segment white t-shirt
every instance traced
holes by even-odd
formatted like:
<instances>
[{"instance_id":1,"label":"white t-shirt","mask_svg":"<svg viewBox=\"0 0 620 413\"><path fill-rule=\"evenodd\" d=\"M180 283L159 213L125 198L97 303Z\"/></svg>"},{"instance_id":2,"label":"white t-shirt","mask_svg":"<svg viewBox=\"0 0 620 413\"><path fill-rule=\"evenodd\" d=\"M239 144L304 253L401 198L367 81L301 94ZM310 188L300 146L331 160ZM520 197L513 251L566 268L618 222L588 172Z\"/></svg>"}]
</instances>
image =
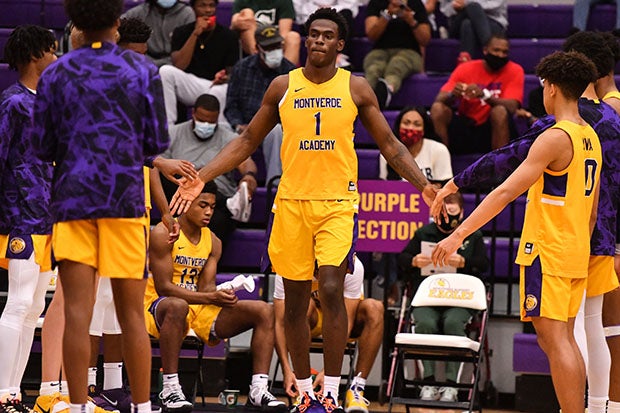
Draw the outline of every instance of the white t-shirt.
<instances>
[{"instance_id":1,"label":"white t-shirt","mask_svg":"<svg viewBox=\"0 0 620 413\"><path fill-rule=\"evenodd\" d=\"M363 295L364 267L362 262L355 255L354 262L354 269L353 273L347 273L344 282L344 298L349 299L361 299ZM285 296L282 277L276 274L273 298L283 300Z\"/></svg>"},{"instance_id":2,"label":"white t-shirt","mask_svg":"<svg viewBox=\"0 0 620 413\"><path fill-rule=\"evenodd\" d=\"M451 179L453 175L451 164L451 157L448 149L444 144L431 139L424 139L420 153L414 159L428 180L439 181L443 181ZM387 162L381 154L380 159L380 166L379 177L384 180L387 179Z\"/></svg>"}]
</instances>

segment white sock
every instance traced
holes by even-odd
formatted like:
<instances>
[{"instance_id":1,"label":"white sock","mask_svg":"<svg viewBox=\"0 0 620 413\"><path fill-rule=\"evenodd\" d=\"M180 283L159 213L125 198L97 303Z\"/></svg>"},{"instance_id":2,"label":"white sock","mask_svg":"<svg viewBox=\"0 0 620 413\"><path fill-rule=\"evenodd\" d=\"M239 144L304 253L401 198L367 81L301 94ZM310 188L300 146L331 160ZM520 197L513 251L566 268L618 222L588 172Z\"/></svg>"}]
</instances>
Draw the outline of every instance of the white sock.
<instances>
[{"instance_id":1,"label":"white sock","mask_svg":"<svg viewBox=\"0 0 620 413\"><path fill-rule=\"evenodd\" d=\"M131 403L131 413L151 413L151 403L152 402L148 401L146 402L137 404Z\"/></svg>"},{"instance_id":2,"label":"white sock","mask_svg":"<svg viewBox=\"0 0 620 413\"><path fill-rule=\"evenodd\" d=\"M313 388L313 382L312 377L309 377L305 379L296 379L296 386L302 396L306 392L311 399L316 399Z\"/></svg>"},{"instance_id":3,"label":"white sock","mask_svg":"<svg viewBox=\"0 0 620 413\"><path fill-rule=\"evenodd\" d=\"M111 363L103 363L104 373L104 378L103 389L105 390L122 388L122 372L123 362L113 362Z\"/></svg>"},{"instance_id":4,"label":"white sock","mask_svg":"<svg viewBox=\"0 0 620 413\"><path fill-rule=\"evenodd\" d=\"M607 413L620 413L620 402L616 402L609 400L611 401L608 401L607 409Z\"/></svg>"},{"instance_id":5,"label":"white sock","mask_svg":"<svg viewBox=\"0 0 620 413\"><path fill-rule=\"evenodd\" d=\"M588 413L605 413L606 411L607 397L595 397L589 396L588 399Z\"/></svg>"},{"instance_id":6,"label":"white sock","mask_svg":"<svg viewBox=\"0 0 620 413\"><path fill-rule=\"evenodd\" d=\"M96 385L97 377L97 367L89 367L88 370L88 384L89 386L94 385L92 386Z\"/></svg>"},{"instance_id":7,"label":"white sock","mask_svg":"<svg viewBox=\"0 0 620 413\"><path fill-rule=\"evenodd\" d=\"M61 395L65 396L69 396L69 389L68 382L66 381L61 381L60 384L60 391Z\"/></svg>"},{"instance_id":8,"label":"white sock","mask_svg":"<svg viewBox=\"0 0 620 413\"><path fill-rule=\"evenodd\" d=\"M58 381L50 381L46 382L41 382L39 393L39 395L45 396L54 394L55 393L60 392L60 382Z\"/></svg>"},{"instance_id":9,"label":"white sock","mask_svg":"<svg viewBox=\"0 0 620 413\"><path fill-rule=\"evenodd\" d=\"M168 374L164 373L163 376L163 389L166 390L171 391L171 390L179 385L179 380L178 373L172 374Z\"/></svg>"},{"instance_id":10,"label":"white sock","mask_svg":"<svg viewBox=\"0 0 620 413\"><path fill-rule=\"evenodd\" d=\"M357 390L362 391L364 391L366 383L366 379L365 379L361 377L361 373L358 373L353 379L351 385L351 389L357 388Z\"/></svg>"},{"instance_id":11,"label":"white sock","mask_svg":"<svg viewBox=\"0 0 620 413\"><path fill-rule=\"evenodd\" d=\"M70 413L87 413L87 409L86 404L77 404L71 403L69 404L70 408Z\"/></svg>"},{"instance_id":12,"label":"white sock","mask_svg":"<svg viewBox=\"0 0 620 413\"><path fill-rule=\"evenodd\" d=\"M329 376L325 375L324 380L324 387L323 392L325 396L330 395L336 403L338 402L339 388L341 377L339 376Z\"/></svg>"}]
</instances>

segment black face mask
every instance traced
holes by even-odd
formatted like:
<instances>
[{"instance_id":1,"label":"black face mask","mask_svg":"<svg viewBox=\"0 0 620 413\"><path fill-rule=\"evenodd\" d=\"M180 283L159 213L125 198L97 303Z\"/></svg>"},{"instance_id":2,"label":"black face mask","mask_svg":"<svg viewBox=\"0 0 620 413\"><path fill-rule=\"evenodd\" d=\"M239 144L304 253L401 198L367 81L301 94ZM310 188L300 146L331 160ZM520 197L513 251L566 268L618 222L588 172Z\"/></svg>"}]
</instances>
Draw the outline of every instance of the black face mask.
<instances>
[{"instance_id":1,"label":"black face mask","mask_svg":"<svg viewBox=\"0 0 620 413\"><path fill-rule=\"evenodd\" d=\"M453 215L448 213L448 217L446 222L443 217L439 220L441 221L438 225L439 228L443 231L449 233L455 230L456 227L460 224L461 218L461 214L460 213Z\"/></svg>"},{"instance_id":2,"label":"black face mask","mask_svg":"<svg viewBox=\"0 0 620 413\"><path fill-rule=\"evenodd\" d=\"M490 53L488 53L484 55L484 59L485 61L491 69L491 70L496 71L500 70L502 68L508 63L509 59L506 55L506 57L501 57L494 55Z\"/></svg>"}]
</instances>

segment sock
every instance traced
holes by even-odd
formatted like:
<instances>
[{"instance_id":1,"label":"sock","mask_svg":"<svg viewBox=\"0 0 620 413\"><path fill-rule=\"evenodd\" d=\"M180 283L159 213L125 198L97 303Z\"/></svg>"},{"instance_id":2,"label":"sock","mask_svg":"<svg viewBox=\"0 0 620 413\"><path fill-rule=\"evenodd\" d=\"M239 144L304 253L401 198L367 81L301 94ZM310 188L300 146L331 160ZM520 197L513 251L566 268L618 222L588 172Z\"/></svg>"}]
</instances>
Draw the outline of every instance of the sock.
<instances>
[{"instance_id":1,"label":"sock","mask_svg":"<svg viewBox=\"0 0 620 413\"><path fill-rule=\"evenodd\" d=\"M588 413L605 413L606 409L607 399L607 397L595 397L589 396L588 399Z\"/></svg>"},{"instance_id":2,"label":"sock","mask_svg":"<svg viewBox=\"0 0 620 413\"><path fill-rule=\"evenodd\" d=\"M104 378L103 389L105 390L122 388L122 372L123 362L113 362L111 363L103 363L104 373Z\"/></svg>"},{"instance_id":3,"label":"sock","mask_svg":"<svg viewBox=\"0 0 620 413\"><path fill-rule=\"evenodd\" d=\"M93 385L94 386L96 385L97 375L97 367L89 367L88 370L88 384L89 386Z\"/></svg>"},{"instance_id":4,"label":"sock","mask_svg":"<svg viewBox=\"0 0 620 413\"><path fill-rule=\"evenodd\" d=\"M352 389L356 388L359 391L364 391L366 382L366 379L365 379L361 377L361 373L358 373L353 379L350 387Z\"/></svg>"},{"instance_id":5,"label":"sock","mask_svg":"<svg viewBox=\"0 0 620 413\"><path fill-rule=\"evenodd\" d=\"M607 408L607 413L620 413L620 402L615 402L610 400L608 403Z\"/></svg>"},{"instance_id":6,"label":"sock","mask_svg":"<svg viewBox=\"0 0 620 413\"><path fill-rule=\"evenodd\" d=\"M61 395L65 396L69 396L69 391L68 382L66 381L60 381L60 391Z\"/></svg>"},{"instance_id":7,"label":"sock","mask_svg":"<svg viewBox=\"0 0 620 413\"><path fill-rule=\"evenodd\" d=\"M50 381L46 382L41 382L40 388L39 395L44 396L51 395L55 393L60 392L60 383L59 381L53 382L55 381Z\"/></svg>"},{"instance_id":8,"label":"sock","mask_svg":"<svg viewBox=\"0 0 620 413\"><path fill-rule=\"evenodd\" d=\"M70 408L70 413L87 413L87 411L86 404L77 404L71 403L69 404Z\"/></svg>"},{"instance_id":9,"label":"sock","mask_svg":"<svg viewBox=\"0 0 620 413\"><path fill-rule=\"evenodd\" d=\"M178 373L170 374L165 374L167 373L163 374L163 389L166 390L171 391L171 390L179 385L179 382Z\"/></svg>"},{"instance_id":10,"label":"sock","mask_svg":"<svg viewBox=\"0 0 620 413\"><path fill-rule=\"evenodd\" d=\"M323 392L326 396L330 395L337 404L337 400L338 402L339 388L341 377L339 376L329 376L325 375L324 380L324 387Z\"/></svg>"},{"instance_id":11,"label":"sock","mask_svg":"<svg viewBox=\"0 0 620 413\"><path fill-rule=\"evenodd\" d=\"M314 393L313 386L313 382L312 377L309 377L305 379L296 379L296 386L302 396L305 393L312 399L316 400L316 397Z\"/></svg>"},{"instance_id":12,"label":"sock","mask_svg":"<svg viewBox=\"0 0 620 413\"><path fill-rule=\"evenodd\" d=\"M137 404L131 403L131 413L151 413L151 403L152 402L148 401L146 402Z\"/></svg>"}]
</instances>

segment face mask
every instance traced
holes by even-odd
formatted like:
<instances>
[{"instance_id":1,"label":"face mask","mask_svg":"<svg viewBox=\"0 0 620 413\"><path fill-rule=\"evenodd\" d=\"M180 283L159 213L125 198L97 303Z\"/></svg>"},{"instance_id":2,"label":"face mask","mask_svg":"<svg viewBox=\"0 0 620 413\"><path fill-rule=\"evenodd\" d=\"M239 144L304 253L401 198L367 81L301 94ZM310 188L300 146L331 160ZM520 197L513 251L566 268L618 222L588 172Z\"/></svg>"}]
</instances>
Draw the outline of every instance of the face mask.
<instances>
[{"instance_id":1,"label":"face mask","mask_svg":"<svg viewBox=\"0 0 620 413\"><path fill-rule=\"evenodd\" d=\"M423 130L419 130L400 128L399 133L400 139L405 146L409 147L423 139L424 134Z\"/></svg>"},{"instance_id":2,"label":"face mask","mask_svg":"<svg viewBox=\"0 0 620 413\"><path fill-rule=\"evenodd\" d=\"M490 53L488 53L484 55L484 60L493 71L497 71L504 67L508 62L509 60L507 56L505 57L501 57L494 55Z\"/></svg>"},{"instance_id":3,"label":"face mask","mask_svg":"<svg viewBox=\"0 0 620 413\"><path fill-rule=\"evenodd\" d=\"M440 219L440 223L438 225L438 227L444 232L449 233L455 230L456 227L460 224L461 220L460 212L459 214L451 215L453 214L448 214L448 216L447 223L442 216Z\"/></svg>"},{"instance_id":4,"label":"face mask","mask_svg":"<svg viewBox=\"0 0 620 413\"><path fill-rule=\"evenodd\" d=\"M202 140L206 140L212 137L215 132L217 125L216 123L201 122L194 120L195 125L193 131L198 138Z\"/></svg>"},{"instance_id":5,"label":"face mask","mask_svg":"<svg viewBox=\"0 0 620 413\"><path fill-rule=\"evenodd\" d=\"M283 57L283 50L281 49L277 49L263 52L263 59L266 66L272 69L279 67L282 61Z\"/></svg>"},{"instance_id":6,"label":"face mask","mask_svg":"<svg viewBox=\"0 0 620 413\"><path fill-rule=\"evenodd\" d=\"M157 0L156 4L165 9L168 9L174 6L177 2L177 0Z\"/></svg>"}]
</instances>

